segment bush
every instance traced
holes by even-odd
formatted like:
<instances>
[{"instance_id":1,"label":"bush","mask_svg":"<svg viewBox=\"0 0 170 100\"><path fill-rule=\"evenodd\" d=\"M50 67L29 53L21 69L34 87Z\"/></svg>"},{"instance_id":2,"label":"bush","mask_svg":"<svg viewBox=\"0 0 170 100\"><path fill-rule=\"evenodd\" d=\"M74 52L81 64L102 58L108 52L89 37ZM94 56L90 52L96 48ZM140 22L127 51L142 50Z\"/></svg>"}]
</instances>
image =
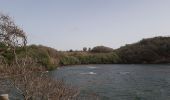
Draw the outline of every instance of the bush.
<instances>
[{"instance_id":1,"label":"bush","mask_svg":"<svg viewBox=\"0 0 170 100\"><path fill-rule=\"evenodd\" d=\"M22 48L20 47L16 49L16 51L18 58L22 58L25 57L26 54L24 53L27 53L27 57L28 57L34 60L34 62L38 64L39 65L41 65L45 67L46 69L51 70L55 68L56 68L57 64L58 65L57 61L58 59L55 60L56 57L54 57L55 55L50 48L48 50L48 47L38 46L34 45L30 45L30 46L25 47L27 48ZM25 52L25 49L27 49L27 52ZM51 56L52 55L54 56Z\"/></svg>"},{"instance_id":2,"label":"bush","mask_svg":"<svg viewBox=\"0 0 170 100\"><path fill-rule=\"evenodd\" d=\"M78 60L76 57L70 56L65 56L60 59L60 64L63 65L71 65L80 64L79 58Z\"/></svg>"},{"instance_id":3,"label":"bush","mask_svg":"<svg viewBox=\"0 0 170 100\"><path fill-rule=\"evenodd\" d=\"M118 55L114 52L110 53L97 53L93 54L79 55L75 55L75 57L79 60L80 64L106 64L119 63L120 61L120 57L119 59Z\"/></svg>"},{"instance_id":4,"label":"bush","mask_svg":"<svg viewBox=\"0 0 170 100\"><path fill-rule=\"evenodd\" d=\"M108 47L102 46L98 46L94 47L91 51L91 52L98 53L106 53L113 52L113 49Z\"/></svg>"}]
</instances>

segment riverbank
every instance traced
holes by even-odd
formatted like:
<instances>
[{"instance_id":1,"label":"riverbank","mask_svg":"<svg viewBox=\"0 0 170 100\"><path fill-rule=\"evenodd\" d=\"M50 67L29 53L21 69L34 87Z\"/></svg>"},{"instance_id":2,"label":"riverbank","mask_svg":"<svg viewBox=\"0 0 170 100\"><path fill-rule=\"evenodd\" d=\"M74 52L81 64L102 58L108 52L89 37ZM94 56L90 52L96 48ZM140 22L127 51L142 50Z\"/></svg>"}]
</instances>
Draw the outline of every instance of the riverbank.
<instances>
[{"instance_id":1,"label":"riverbank","mask_svg":"<svg viewBox=\"0 0 170 100\"><path fill-rule=\"evenodd\" d=\"M40 65L44 66L47 70L51 70L55 69L60 66L74 65L89 64L155 64L170 63L170 37L156 37L152 38L144 39L136 43L126 45L114 50L108 47L100 46L98 46L88 50L84 48L83 49L82 51L76 51L72 50L68 51L58 51L55 49L48 47L40 45L31 45L26 47L27 49L27 55L32 61L38 65ZM5 59L7 63L11 63L13 61L14 57L10 51L4 51L2 55ZM17 48L16 51L18 58L22 58L25 54L25 49L23 48Z\"/></svg>"}]
</instances>

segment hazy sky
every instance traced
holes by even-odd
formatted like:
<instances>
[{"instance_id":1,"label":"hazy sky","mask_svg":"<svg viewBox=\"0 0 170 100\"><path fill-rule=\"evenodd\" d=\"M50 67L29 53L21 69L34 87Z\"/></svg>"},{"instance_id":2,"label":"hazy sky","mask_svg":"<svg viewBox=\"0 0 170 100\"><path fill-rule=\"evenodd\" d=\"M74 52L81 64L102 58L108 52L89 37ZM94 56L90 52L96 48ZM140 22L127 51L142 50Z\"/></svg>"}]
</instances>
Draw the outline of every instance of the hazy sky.
<instances>
[{"instance_id":1,"label":"hazy sky","mask_svg":"<svg viewBox=\"0 0 170 100\"><path fill-rule=\"evenodd\" d=\"M132 43L137 41L143 38L157 36L165 36L170 35L170 0L0 0L0 11L8 14L14 18L17 24L23 28L27 33L29 41L29 44L42 44L48 46L53 47L59 50L77 49L81 49L84 47L92 47L98 45L103 45L108 46L113 48L117 48L125 44Z\"/></svg>"}]
</instances>

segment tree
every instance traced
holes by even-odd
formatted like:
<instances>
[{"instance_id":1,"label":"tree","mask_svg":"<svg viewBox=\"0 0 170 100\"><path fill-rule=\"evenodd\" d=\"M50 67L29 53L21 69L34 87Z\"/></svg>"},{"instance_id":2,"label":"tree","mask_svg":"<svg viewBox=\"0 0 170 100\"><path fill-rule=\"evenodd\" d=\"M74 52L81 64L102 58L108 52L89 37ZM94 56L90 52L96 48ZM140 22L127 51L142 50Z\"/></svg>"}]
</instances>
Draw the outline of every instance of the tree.
<instances>
[{"instance_id":1,"label":"tree","mask_svg":"<svg viewBox=\"0 0 170 100\"><path fill-rule=\"evenodd\" d=\"M15 60L16 60L15 62L17 63L16 47L23 47L23 46L25 47L27 43L27 38L25 32L15 24L11 17L2 13L0 13L0 43L6 46L8 50L9 49L12 50L12 51L15 56ZM2 52L5 50L3 49L2 48L0 52Z\"/></svg>"},{"instance_id":2,"label":"tree","mask_svg":"<svg viewBox=\"0 0 170 100\"><path fill-rule=\"evenodd\" d=\"M98 46L94 47L91 51L91 52L98 53L106 53L113 52L113 49L108 47L102 46Z\"/></svg>"},{"instance_id":3,"label":"tree","mask_svg":"<svg viewBox=\"0 0 170 100\"><path fill-rule=\"evenodd\" d=\"M7 93L14 90L14 88L19 95L19 98L15 97L14 99L21 99L21 97L25 100L69 100L74 98L77 94L77 90L68 85L64 84L64 82L59 80L55 80L48 76L45 69L41 66L37 66L36 62L33 61L31 57L27 57L27 53L24 53L26 54L25 58L17 58L16 49L17 48L26 47L27 42L26 40L26 36L22 29L15 25L14 21L7 15L1 14L0 17L0 43L1 43L0 47L4 46L8 48L3 50L6 51L13 51L12 55L15 57L15 62L11 63L12 64L7 64L3 56L0 56L0 85L1 89L0 92ZM26 52L26 48L25 51Z\"/></svg>"},{"instance_id":4,"label":"tree","mask_svg":"<svg viewBox=\"0 0 170 100\"><path fill-rule=\"evenodd\" d=\"M72 48L71 50L70 48L69 52L73 52Z\"/></svg>"},{"instance_id":5,"label":"tree","mask_svg":"<svg viewBox=\"0 0 170 100\"><path fill-rule=\"evenodd\" d=\"M27 44L27 40L26 37L27 39L25 32L15 24L11 17L10 17L7 15L0 13L0 42L6 44L6 46L8 46L12 48L15 48L17 46L25 46Z\"/></svg>"},{"instance_id":6,"label":"tree","mask_svg":"<svg viewBox=\"0 0 170 100\"><path fill-rule=\"evenodd\" d=\"M91 49L91 48L89 48L88 50L90 53Z\"/></svg>"},{"instance_id":7,"label":"tree","mask_svg":"<svg viewBox=\"0 0 170 100\"><path fill-rule=\"evenodd\" d=\"M86 46L85 48L84 46L83 51L86 52L87 50Z\"/></svg>"}]
</instances>

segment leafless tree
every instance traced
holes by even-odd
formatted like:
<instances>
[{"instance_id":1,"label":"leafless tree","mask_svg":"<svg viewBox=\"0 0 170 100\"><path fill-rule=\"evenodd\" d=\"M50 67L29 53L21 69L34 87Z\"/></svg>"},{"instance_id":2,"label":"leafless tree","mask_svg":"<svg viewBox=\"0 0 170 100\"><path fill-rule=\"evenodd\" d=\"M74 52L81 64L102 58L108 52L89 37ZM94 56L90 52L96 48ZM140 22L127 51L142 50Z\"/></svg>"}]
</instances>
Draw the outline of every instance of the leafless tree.
<instances>
[{"instance_id":1,"label":"leafless tree","mask_svg":"<svg viewBox=\"0 0 170 100\"><path fill-rule=\"evenodd\" d=\"M45 70L43 66L38 66L31 58L26 56L25 58L17 58L16 49L18 47L26 47L27 41L27 39L25 33L22 29L20 29L8 15L0 14L0 43L1 43L8 47L9 48L3 49L5 50L0 50L0 52L2 52L6 50L12 50L15 57L15 59L14 63L10 64L10 65L6 63L5 59L0 54L0 87L1 87L0 91L6 92L13 91L13 90L18 92L17 93L22 97L16 98L18 97L15 97L17 100L23 98L21 99L28 100L69 100L73 99L77 96L78 92L74 87L73 89L70 85L64 84L65 83L61 80L55 80L49 77Z\"/></svg>"},{"instance_id":2,"label":"leafless tree","mask_svg":"<svg viewBox=\"0 0 170 100\"><path fill-rule=\"evenodd\" d=\"M0 43L3 44L8 47L8 49L12 50L14 55L15 55L15 62L17 63L16 47L23 47L21 46L25 47L27 43L27 38L25 33L22 29L17 26L11 17L2 13L0 13ZM2 52L5 50L1 50L0 52Z\"/></svg>"},{"instance_id":3,"label":"leafless tree","mask_svg":"<svg viewBox=\"0 0 170 100\"><path fill-rule=\"evenodd\" d=\"M0 13L0 42L2 42L12 48L16 47L17 46L25 46L27 43L26 35L24 31L16 25L10 16Z\"/></svg>"}]
</instances>

